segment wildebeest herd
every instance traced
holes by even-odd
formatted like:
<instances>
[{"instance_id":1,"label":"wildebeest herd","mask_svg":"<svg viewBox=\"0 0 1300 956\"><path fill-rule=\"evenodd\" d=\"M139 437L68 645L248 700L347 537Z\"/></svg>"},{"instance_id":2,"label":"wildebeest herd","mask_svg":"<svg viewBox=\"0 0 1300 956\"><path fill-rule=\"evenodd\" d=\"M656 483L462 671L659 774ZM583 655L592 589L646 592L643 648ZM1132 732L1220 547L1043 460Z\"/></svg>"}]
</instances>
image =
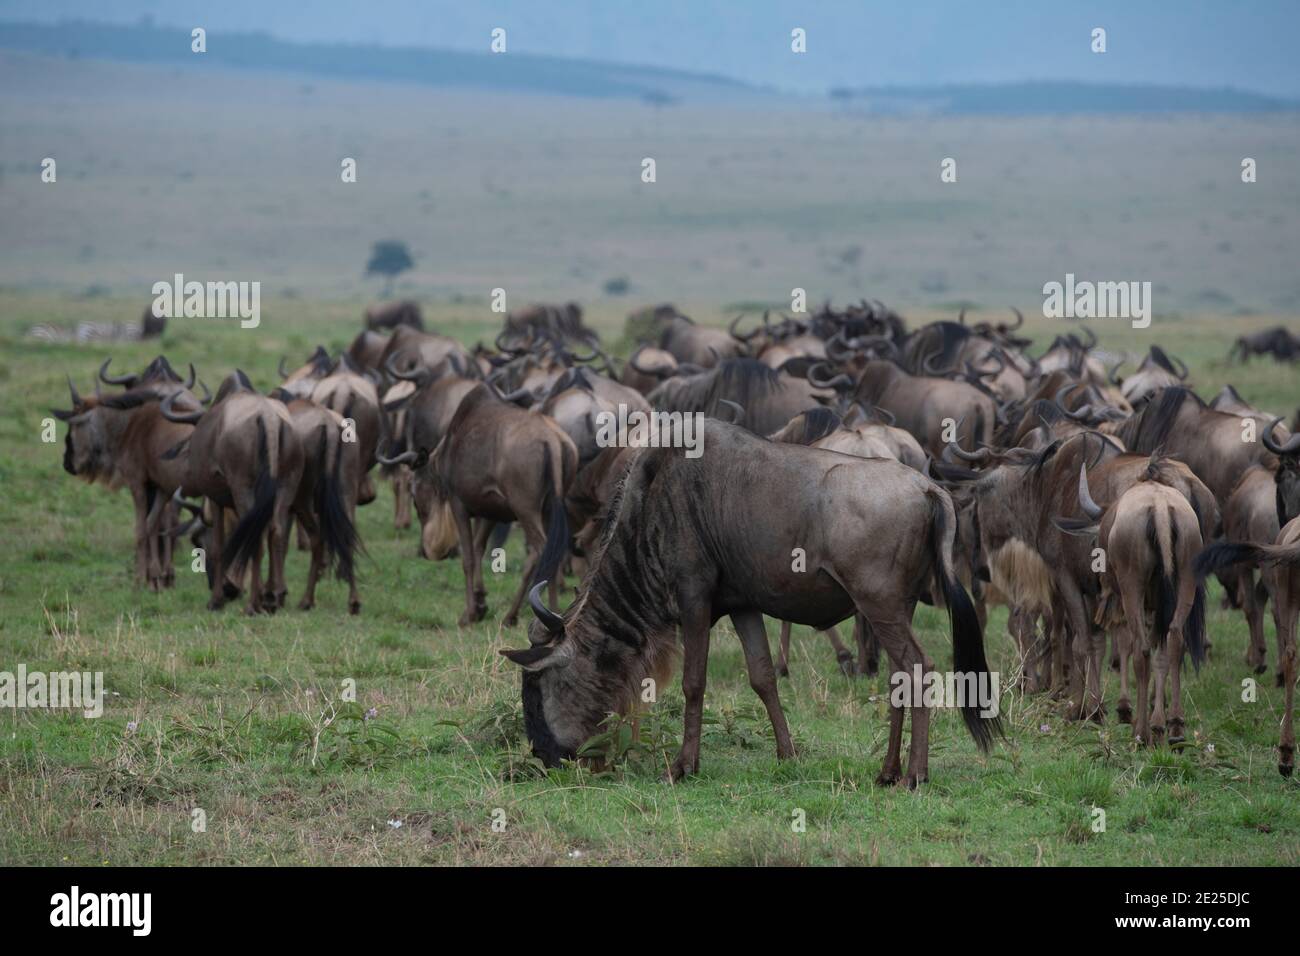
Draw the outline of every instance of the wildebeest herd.
<instances>
[{"instance_id":1,"label":"wildebeest herd","mask_svg":"<svg viewBox=\"0 0 1300 956\"><path fill-rule=\"evenodd\" d=\"M648 680L665 682L681 657L686 729L671 777L697 771L710 628L730 615L782 758L795 752L778 696L778 676L788 673L791 624L825 631L846 674L876 673L881 647L895 675L936 669L911 630L918 601L947 609L956 675L987 680L983 632L990 604L1006 605L1019 691L1062 697L1072 718L1103 721L1102 669L1119 669L1118 715L1143 743L1180 745L1187 732L1181 696L1184 657L1196 665L1206 656L1205 579L1213 573L1250 624L1246 661L1257 675L1267 670L1263 615L1270 603L1277 631L1277 682L1286 688L1278 770L1292 774L1300 580L1300 425L1248 405L1230 385L1207 403L1192 389L1186 364L1156 345L1124 376L1125 357L1104 352L1089 329L1058 335L1042 350L1023 334L1023 321L938 321L913 329L878 300L794 317L735 318L726 329L702 326L667 304L635 316L641 339L623 363L608 356L577 305L535 306L510 315L491 349L427 331L415 302L370 307L361 334L337 357L320 347L299 366L280 360L280 383L264 395L237 369L211 394L191 367L183 378L162 355L137 374L99 369L93 396L83 396L72 381L64 469L85 480L129 489L135 506L136 575L155 591L174 585L174 541L188 535L205 556L212 610L244 594L249 613L273 613L287 603L286 556L294 525L311 562L300 608L311 609L319 576L332 569L349 587L349 611L359 613L357 508L376 499L376 476L392 481L397 529L419 517L419 555L430 560L460 555L465 584L464 626L487 615L483 562L518 524L527 550L517 591L502 623L513 627L525 597L534 613L526 649L501 651L521 668L524 725L533 750L548 766L575 756L609 714L635 712ZM891 701L889 743L879 781L914 786L927 778L929 705ZM601 425L632 410L649 416L652 433L665 436L683 415L702 416L698 456L664 441L604 442ZM997 715L968 698L955 704L981 749L1001 733ZM1286 329L1239 341L1232 354L1296 355ZM762 615L781 621L780 654L774 665ZM556 611L566 576L577 585L566 611ZM845 646L835 626L852 620L854 649ZM901 755L905 712L912 726L906 768Z\"/></svg>"}]
</instances>

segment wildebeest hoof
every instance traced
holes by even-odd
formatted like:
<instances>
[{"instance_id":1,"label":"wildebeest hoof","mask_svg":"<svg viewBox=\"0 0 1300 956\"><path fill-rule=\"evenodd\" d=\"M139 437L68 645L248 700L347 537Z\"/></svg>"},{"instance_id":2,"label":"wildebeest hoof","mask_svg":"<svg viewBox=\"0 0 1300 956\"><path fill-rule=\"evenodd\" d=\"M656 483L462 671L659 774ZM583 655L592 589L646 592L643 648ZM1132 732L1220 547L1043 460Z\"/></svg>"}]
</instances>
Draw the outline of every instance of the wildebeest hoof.
<instances>
[{"instance_id":1,"label":"wildebeest hoof","mask_svg":"<svg viewBox=\"0 0 1300 956\"><path fill-rule=\"evenodd\" d=\"M1284 688L1286 683L1284 675L1281 671L1276 674L1276 686L1279 688Z\"/></svg>"},{"instance_id":2,"label":"wildebeest hoof","mask_svg":"<svg viewBox=\"0 0 1300 956\"><path fill-rule=\"evenodd\" d=\"M928 776L924 774L918 775L909 774L899 781L899 786L906 785L907 790L916 790L922 784L928 782Z\"/></svg>"},{"instance_id":3,"label":"wildebeest hoof","mask_svg":"<svg viewBox=\"0 0 1300 956\"><path fill-rule=\"evenodd\" d=\"M1292 776L1294 768L1292 764L1279 763L1278 768L1279 772L1284 778L1288 778Z\"/></svg>"},{"instance_id":4,"label":"wildebeest hoof","mask_svg":"<svg viewBox=\"0 0 1300 956\"><path fill-rule=\"evenodd\" d=\"M228 580L223 583L223 594L226 600L232 600L238 597L240 593L240 588Z\"/></svg>"},{"instance_id":5,"label":"wildebeest hoof","mask_svg":"<svg viewBox=\"0 0 1300 956\"><path fill-rule=\"evenodd\" d=\"M349 601L349 615L358 615L361 608L361 603L358 601Z\"/></svg>"},{"instance_id":6,"label":"wildebeest hoof","mask_svg":"<svg viewBox=\"0 0 1300 956\"><path fill-rule=\"evenodd\" d=\"M507 615L502 622L503 626L507 628L513 628L517 626L518 622L518 617L515 615Z\"/></svg>"},{"instance_id":7,"label":"wildebeest hoof","mask_svg":"<svg viewBox=\"0 0 1300 956\"><path fill-rule=\"evenodd\" d=\"M778 676L783 677L789 677L789 671L788 666L783 665L777 668L777 672Z\"/></svg>"},{"instance_id":8,"label":"wildebeest hoof","mask_svg":"<svg viewBox=\"0 0 1300 956\"><path fill-rule=\"evenodd\" d=\"M841 673L845 676L854 676L854 660L851 654L846 653L837 655L837 659Z\"/></svg>"},{"instance_id":9,"label":"wildebeest hoof","mask_svg":"<svg viewBox=\"0 0 1300 956\"><path fill-rule=\"evenodd\" d=\"M297 606L298 610L303 611L311 610L314 606L314 601L304 597Z\"/></svg>"},{"instance_id":10,"label":"wildebeest hoof","mask_svg":"<svg viewBox=\"0 0 1300 956\"><path fill-rule=\"evenodd\" d=\"M901 774L897 771L888 771L882 770L875 779L875 785L882 787L888 787L896 785L899 781Z\"/></svg>"},{"instance_id":11,"label":"wildebeest hoof","mask_svg":"<svg viewBox=\"0 0 1300 956\"><path fill-rule=\"evenodd\" d=\"M1131 707L1128 701L1122 701L1117 704L1116 711L1117 718L1121 723L1128 724L1132 724L1132 712Z\"/></svg>"},{"instance_id":12,"label":"wildebeest hoof","mask_svg":"<svg viewBox=\"0 0 1300 956\"><path fill-rule=\"evenodd\" d=\"M222 609L225 603L224 599L212 598L207 602L207 609L211 611L218 611Z\"/></svg>"},{"instance_id":13,"label":"wildebeest hoof","mask_svg":"<svg viewBox=\"0 0 1300 956\"><path fill-rule=\"evenodd\" d=\"M1267 667L1266 663L1261 663L1254 666L1254 673L1257 675L1261 675L1266 671Z\"/></svg>"}]
</instances>

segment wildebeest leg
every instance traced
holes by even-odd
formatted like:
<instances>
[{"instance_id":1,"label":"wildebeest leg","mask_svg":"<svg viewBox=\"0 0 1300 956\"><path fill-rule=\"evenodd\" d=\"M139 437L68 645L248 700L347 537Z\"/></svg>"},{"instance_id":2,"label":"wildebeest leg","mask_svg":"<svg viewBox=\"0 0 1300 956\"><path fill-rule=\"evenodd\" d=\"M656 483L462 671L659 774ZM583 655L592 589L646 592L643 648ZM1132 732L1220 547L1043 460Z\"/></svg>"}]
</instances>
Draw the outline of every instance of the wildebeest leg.
<instances>
[{"instance_id":1,"label":"wildebeest leg","mask_svg":"<svg viewBox=\"0 0 1300 956\"><path fill-rule=\"evenodd\" d=\"M296 523L296 542L297 550L302 551L310 550L311 546L311 537L300 521ZM289 526L291 529L295 526L294 517L292 514L289 519Z\"/></svg>"},{"instance_id":2,"label":"wildebeest leg","mask_svg":"<svg viewBox=\"0 0 1300 956\"><path fill-rule=\"evenodd\" d=\"M466 607L458 622L460 626L464 627L478 620L483 616L475 601L474 587L477 563L475 551L473 531L469 514L463 503L453 497L450 503L453 516L456 523L465 582Z\"/></svg>"},{"instance_id":3,"label":"wildebeest leg","mask_svg":"<svg viewBox=\"0 0 1300 956\"><path fill-rule=\"evenodd\" d=\"M1105 713L1101 687L1102 667L1105 649L1105 634L1093 627L1085 596L1069 581L1063 591L1063 600L1066 606L1072 632L1073 666L1079 673L1071 675L1071 685L1079 693L1075 700L1078 704L1077 718L1103 722Z\"/></svg>"},{"instance_id":4,"label":"wildebeest leg","mask_svg":"<svg viewBox=\"0 0 1300 956\"><path fill-rule=\"evenodd\" d=\"M1285 634L1284 647L1280 654L1280 665L1284 686L1284 712L1279 743L1279 772L1285 777L1290 777L1294 769L1295 747L1294 715L1295 693L1297 682L1297 672L1300 667L1300 655L1297 650L1296 636L1297 620L1300 615L1300 569L1278 568L1275 572L1274 598L1282 608L1282 628L1280 633Z\"/></svg>"},{"instance_id":5,"label":"wildebeest leg","mask_svg":"<svg viewBox=\"0 0 1300 956\"><path fill-rule=\"evenodd\" d=\"M858 651L857 674L862 675L875 676L879 669L880 646L868 621L860 614L854 613L854 639Z\"/></svg>"},{"instance_id":6,"label":"wildebeest leg","mask_svg":"<svg viewBox=\"0 0 1300 956\"><path fill-rule=\"evenodd\" d=\"M1263 609L1257 597L1253 569L1242 568L1239 576L1240 586L1239 595L1249 628L1249 642L1246 654L1246 664L1257 674L1262 674L1266 669L1266 645L1264 631Z\"/></svg>"},{"instance_id":7,"label":"wildebeest leg","mask_svg":"<svg viewBox=\"0 0 1300 956\"><path fill-rule=\"evenodd\" d=\"M355 566L354 565L353 573L349 580L349 613L353 615L359 614L361 607L359 592L356 582ZM348 503L349 518L354 529L356 526L356 512L357 502L354 500Z\"/></svg>"},{"instance_id":8,"label":"wildebeest leg","mask_svg":"<svg viewBox=\"0 0 1300 956\"><path fill-rule=\"evenodd\" d=\"M1195 598L1195 578L1185 570L1178 580L1178 590L1176 607L1171 621L1166 643L1166 652L1169 656L1170 678L1170 705L1168 725L1168 741L1171 746L1179 745L1185 741L1185 723L1181 697L1181 678L1183 655L1185 641L1184 628ZM1187 554L1185 558L1184 568L1189 567L1193 554Z\"/></svg>"},{"instance_id":9,"label":"wildebeest leg","mask_svg":"<svg viewBox=\"0 0 1300 956\"><path fill-rule=\"evenodd\" d=\"M1274 619L1277 648L1277 665L1276 686L1282 688L1286 687L1283 665L1283 657L1286 652L1287 644L1284 616L1284 611L1280 603L1278 592L1278 585L1273 574L1265 573L1263 578L1268 588L1269 597L1272 602L1271 610Z\"/></svg>"},{"instance_id":10,"label":"wildebeest leg","mask_svg":"<svg viewBox=\"0 0 1300 956\"><path fill-rule=\"evenodd\" d=\"M225 570L222 559L225 535L225 510L212 499L207 499L211 506L210 510L216 515L211 528L210 548L204 556L211 583L211 594L208 606L209 610L217 610L223 607L227 599L225 593Z\"/></svg>"},{"instance_id":11,"label":"wildebeest leg","mask_svg":"<svg viewBox=\"0 0 1300 956\"><path fill-rule=\"evenodd\" d=\"M777 667L777 671L780 676L789 677L788 664L788 656L792 626L789 621L782 621L779 642L779 653Z\"/></svg>"},{"instance_id":12,"label":"wildebeest leg","mask_svg":"<svg viewBox=\"0 0 1300 956\"><path fill-rule=\"evenodd\" d=\"M147 578L151 590L158 591L164 587L161 553L162 547L158 532L162 524L162 519L170 502L170 498L162 494L159 489L153 488L152 503L146 518L144 533L147 551Z\"/></svg>"},{"instance_id":13,"label":"wildebeest leg","mask_svg":"<svg viewBox=\"0 0 1300 956\"><path fill-rule=\"evenodd\" d=\"M706 683L710 632L708 597L701 597L685 604L681 628L683 641L682 684L684 699L684 729L682 746L668 772L669 779L676 782L689 774L698 772L703 703Z\"/></svg>"},{"instance_id":14,"label":"wildebeest leg","mask_svg":"<svg viewBox=\"0 0 1300 956\"><path fill-rule=\"evenodd\" d=\"M761 614L757 612L745 612L730 615L742 644L751 686L766 708L776 740L778 758L783 759L794 756L794 750L784 715L779 700L775 672L770 655L770 649Z\"/></svg>"},{"instance_id":15,"label":"wildebeest leg","mask_svg":"<svg viewBox=\"0 0 1300 956\"><path fill-rule=\"evenodd\" d=\"M270 612L269 608L265 607L262 595L262 561L265 542L258 540L252 559L247 563L247 572L249 576L248 603L246 609L247 614L254 615L263 610Z\"/></svg>"},{"instance_id":16,"label":"wildebeest leg","mask_svg":"<svg viewBox=\"0 0 1300 956\"><path fill-rule=\"evenodd\" d=\"M149 571L147 530L150 507L147 490L144 485L134 485L131 490L135 512L136 566L135 572L138 583L149 584Z\"/></svg>"},{"instance_id":17,"label":"wildebeest leg","mask_svg":"<svg viewBox=\"0 0 1300 956\"><path fill-rule=\"evenodd\" d=\"M1149 743L1149 714L1147 699L1151 645L1146 635L1144 590L1145 584L1136 573L1116 568L1116 575L1125 623L1115 630L1113 640L1120 653L1120 689L1116 709L1118 721L1134 725L1134 735L1145 743ZM1135 720L1129 693L1129 663L1131 658L1137 675L1137 715Z\"/></svg>"},{"instance_id":18,"label":"wildebeest leg","mask_svg":"<svg viewBox=\"0 0 1300 956\"><path fill-rule=\"evenodd\" d=\"M324 562L324 542L314 515L307 511L297 516L299 528L308 536L311 546L311 558L308 579L303 595L298 605L299 610L309 610L314 607L315 591Z\"/></svg>"},{"instance_id":19,"label":"wildebeest leg","mask_svg":"<svg viewBox=\"0 0 1300 956\"><path fill-rule=\"evenodd\" d=\"M411 477L411 470L405 465L399 465L392 479L394 495L394 529L407 529L411 523L411 500L409 484Z\"/></svg>"},{"instance_id":20,"label":"wildebeest leg","mask_svg":"<svg viewBox=\"0 0 1300 956\"><path fill-rule=\"evenodd\" d=\"M854 671L854 659L852 654L840 639L836 625L832 625L824 631L834 650L839 668L845 676L851 676Z\"/></svg>"},{"instance_id":21,"label":"wildebeest leg","mask_svg":"<svg viewBox=\"0 0 1300 956\"><path fill-rule=\"evenodd\" d=\"M158 535L161 546L161 560L164 588L171 588L175 581L175 571L174 556L175 540L170 532L171 528L179 526L182 510L180 506L168 498L168 503L163 512L163 519L159 527L154 531Z\"/></svg>"},{"instance_id":22,"label":"wildebeest leg","mask_svg":"<svg viewBox=\"0 0 1300 956\"><path fill-rule=\"evenodd\" d=\"M907 622L873 618L860 607L881 645L885 648L896 674L900 674L912 685L913 693L910 707L911 717L911 736L907 768L900 776L899 755L901 744L903 713L901 708L891 710L890 744L878 783L904 782L910 790L927 780L928 774L928 709L923 705L922 688L914 684L915 668L920 667L923 675L933 669L933 664L917 642ZM891 676L891 699L894 680L899 679Z\"/></svg>"},{"instance_id":23,"label":"wildebeest leg","mask_svg":"<svg viewBox=\"0 0 1300 956\"><path fill-rule=\"evenodd\" d=\"M514 627L517 623L519 609L532 583L532 578L544 548L546 536L540 515L534 514L525 515L521 514L518 522L525 536L526 548L526 557L520 587L503 622L505 627Z\"/></svg>"},{"instance_id":24,"label":"wildebeest leg","mask_svg":"<svg viewBox=\"0 0 1300 956\"><path fill-rule=\"evenodd\" d=\"M268 588L263 602L269 605L269 612L273 614L276 609L284 607L287 597L287 583L285 575L285 567L289 543L290 511L293 493L288 489L297 487L297 481L281 487L277 492L273 517L267 532L267 538L270 561Z\"/></svg>"},{"instance_id":25,"label":"wildebeest leg","mask_svg":"<svg viewBox=\"0 0 1300 956\"><path fill-rule=\"evenodd\" d=\"M483 572L483 565L487 558L486 545L492 531L495 527L496 523L485 518L479 518L472 522L474 530L474 552L477 557L475 565L474 595L475 605L480 617L487 615L486 591ZM555 606L553 601L549 606Z\"/></svg>"}]
</instances>

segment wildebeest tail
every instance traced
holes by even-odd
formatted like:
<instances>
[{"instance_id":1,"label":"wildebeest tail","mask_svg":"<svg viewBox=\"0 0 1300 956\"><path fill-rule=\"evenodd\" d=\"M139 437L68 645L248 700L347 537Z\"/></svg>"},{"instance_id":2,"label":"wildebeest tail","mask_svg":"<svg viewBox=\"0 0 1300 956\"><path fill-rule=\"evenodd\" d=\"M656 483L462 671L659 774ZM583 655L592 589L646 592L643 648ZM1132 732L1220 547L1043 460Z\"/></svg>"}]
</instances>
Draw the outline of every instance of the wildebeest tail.
<instances>
[{"instance_id":1,"label":"wildebeest tail","mask_svg":"<svg viewBox=\"0 0 1300 956\"><path fill-rule=\"evenodd\" d=\"M320 524L320 530L326 553L326 559L335 569L336 576L341 580L352 583L355 571L355 555L360 546L359 536L344 504L340 474L343 450L341 441L333 443L333 462L328 461L330 447L328 425L321 425L317 456L319 476L314 493L314 505Z\"/></svg>"},{"instance_id":2,"label":"wildebeest tail","mask_svg":"<svg viewBox=\"0 0 1300 956\"><path fill-rule=\"evenodd\" d=\"M1222 542L1209 546L1197 556L1194 566L1199 579L1234 564L1247 563L1256 566L1283 565L1290 567L1300 566L1300 542L1283 545L1257 545L1240 542Z\"/></svg>"},{"instance_id":3,"label":"wildebeest tail","mask_svg":"<svg viewBox=\"0 0 1300 956\"><path fill-rule=\"evenodd\" d=\"M258 544L262 539L274 515L276 491L276 480L270 464L272 457L268 447L268 439L264 417L258 415L257 420L257 476L255 480L253 506L240 519L225 546L222 557L224 568L241 568L255 555Z\"/></svg>"},{"instance_id":4,"label":"wildebeest tail","mask_svg":"<svg viewBox=\"0 0 1300 956\"><path fill-rule=\"evenodd\" d=\"M533 579L533 583L554 580L554 576L568 551L569 543L569 531L563 493L562 462L555 461L550 444L545 444L543 452L544 487L543 513L546 517L546 540Z\"/></svg>"},{"instance_id":5,"label":"wildebeest tail","mask_svg":"<svg viewBox=\"0 0 1300 956\"><path fill-rule=\"evenodd\" d=\"M929 493L932 507L932 535L934 577L941 586L949 612L953 643L953 670L962 675L974 675L976 687L993 689L984 649L983 630L970 597L957 578L953 561L953 550L957 527L955 513L950 496L937 488ZM971 736L982 751L989 751L995 735L1002 735L1001 719L995 714L985 717L979 700L965 700L961 707L962 718ZM987 709L996 711L997 701L991 701L992 707ZM970 687L968 679L959 681L963 686Z\"/></svg>"}]
</instances>

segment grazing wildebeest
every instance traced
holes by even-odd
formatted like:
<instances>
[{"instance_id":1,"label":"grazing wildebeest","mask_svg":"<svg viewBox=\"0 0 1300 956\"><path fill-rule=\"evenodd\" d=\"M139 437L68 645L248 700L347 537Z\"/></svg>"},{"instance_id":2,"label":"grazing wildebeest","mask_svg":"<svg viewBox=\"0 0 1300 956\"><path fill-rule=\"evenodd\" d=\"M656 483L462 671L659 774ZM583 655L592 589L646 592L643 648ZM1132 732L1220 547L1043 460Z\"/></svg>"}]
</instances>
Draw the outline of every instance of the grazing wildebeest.
<instances>
[{"instance_id":1,"label":"grazing wildebeest","mask_svg":"<svg viewBox=\"0 0 1300 956\"><path fill-rule=\"evenodd\" d=\"M1228 362L1239 360L1244 363L1253 355L1271 355L1277 361L1293 361L1300 357L1300 339L1292 335L1289 330L1282 326L1278 326L1238 337L1228 354Z\"/></svg>"},{"instance_id":2,"label":"grazing wildebeest","mask_svg":"<svg viewBox=\"0 0 1300 956\"><path fill-rule=\"evenodd\" d=\"M154 591L173 585L172 537L164 533L164 524L173 521L176 510L170 499L183 480L185 462L167 454L190 436L191 426L173 423L161 417L158 393L147 385L119 394L82 399L69 378L72 409L52 411L56 417L68 423L63 466L67 472L93 484L99 481L111 489L127 486L131 494L135 512L135 571L138 579Z\"/></svg>"},{"instance_id":3,"label":"grazing wildebeest","mask_svg":"<svg viewBox=\"0 0 1300 956\"><path fill-rule=\"evenodd\" d=\"M436 450L425 446L408 450L384 463L410 463L414 473L414 499L422 527L422 554L428 538L439 534L444 504L448 504L456 526L465 579L466 607L459 621L462 627L481 619L487 612L482 572L487 537L495 523L518 521L525 537L527 552L521 586L503 622L512 627L532 579L539 576L552 582L570 544L564 498L577 470L577 450L567 435L549 417L506 403L485 383L479 383L463 398ZM482 519L475 530L471 519Z\"/></svg>"},{"instance_id":4,"label":"grazing wildebeest","mask_svg":"<svg viewBox=\"0 0 1300 956\"><path fill-rule=\"evenodd\" d=\"M1300 663L1296 641L1297 622L1300 617L1300 516L1290 520L1280 531L1274 545L1261 545L1236 542L1222 542L1211 546L1196 559L1196 570L1201 577L1233 564L1246 563L1263 568L1273 579L1273 591L1280 610L1278 635L1279 661L1285 702L1279 746L1278 770L1286 778L1294 772L1295 744L1294 721L1294 699Z\"/></svg>"},{"instance_id":5,"label":"grazing wildebeest","mask_svg":"<svg viewBox=\"0 0 1300 956\"><path fill-rule=\"evenodd\" d=\"M1203 545L1198 516L1185 496L1165 481L1177 484L1180 476L1154 454L1136 482L1105 510L1092 501L1085 468L1081 467L1079 497L1088 521L1100 523L1091 528L1106 557L1097 616L1107 630L1117 631L1121 680L1116 714L1122 722L1134 724L1135 735L1142 743L1160 742L1167 730L1171 746L1184 742L1184 720L1181 696L1181 666L1185 647L1197 668L1205 655L1204 588L1192 566ZM1136 716L1129 698L1129 660L1137 673ZM1148 684L1151 663L1155 665L1154 706L1148 709ZM1170 680L1170 709L1166 720L1165 681Z\"/></svg>"},{"instance_id":6,"label":"grazing wildebeest","mask_svg":"<svg viewBox=\"0 0 1300 956\"><path fill-rule=\"evenodd\" d=\"M237 370L222 383L212 406L205 411L174 411L175 394L164 399L159 410L167 420L196 426L189 440L186 472L181 491L187 496L208 498L216 514L211 525L212 548L205 559L215 565L209 609L216 610L241 593L246 569L253 569L247 612L273 612L284 604L287 591L284 575L289 510L297 494L303 470L303 449L283 403L257 393L242 371ZM260 561L264 541L271 562L266 587L262 589ZM238 521L227 541L223 508L232 510Z\"/></svg>"},{"instance_id":7,"label":"grazing wildebeest","mask_svg":"<svg viewBox=\"0 0 1300 956\"><path fill-rule=\"evenodd\" d=\"M525 729L534 751L548 766L573 756L609 713L629 710L642 695L642 679L667 680L676 655L678 627L684 647L685 730L681 750L668 771L674 781L698 770L709 631L720 617L730 615L741 641L752 686L766 707L781 758L794 753L779 699L762 614L824 628L858 611L866 616L897 671L904 675L934 668L911 631L912 612L922 590L936 582L951 615L955 670L984 687L989 679L981 631L969 597L956 579L952 559L956 520L950 495L925 476L894 461L862 459L770 441L723 422L705 421L705 455L688 459L682 449L638 449L613 503L600 546L575 603L563 616L542 605L537 587L529 597L537 618L529 631L530 649L501 651L521 667ZM927 778L929 709L911 698L912 733L906 772L900 765L905 706L891 697L890 741L878 783L915 786ZM980 748L987 748L1000 723L967 694L960 711ZM790 558L794 548L804 549L807 565L800 571Z\"/></svg>"}]
</instances>

